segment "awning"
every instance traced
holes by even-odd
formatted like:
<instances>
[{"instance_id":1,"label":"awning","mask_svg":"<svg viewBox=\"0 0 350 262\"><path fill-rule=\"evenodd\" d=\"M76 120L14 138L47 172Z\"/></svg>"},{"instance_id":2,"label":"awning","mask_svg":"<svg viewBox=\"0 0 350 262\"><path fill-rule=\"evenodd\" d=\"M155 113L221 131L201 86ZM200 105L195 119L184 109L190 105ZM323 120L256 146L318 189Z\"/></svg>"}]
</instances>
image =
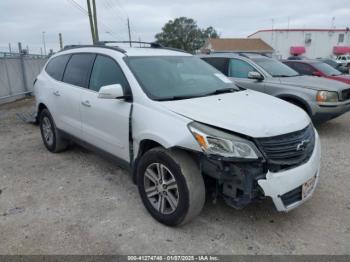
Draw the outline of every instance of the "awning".
<instances>
[{"instance_id":1,"label":"awning","mask_svg":"<svg viewBox=\"0 0 350 262\"><path fill-rule=\"evenodd\" d=\"M290 49L290 53L293 55L299 55L305 53L305 51L306 51L304 46L291 46Z\"/></svg>"},{"instance_id":2,"label":"awning","mask_svg":"<svg viewBox=\"0 0 350 262\"><path fill-rule=\"evenodd\" d=\"M337 55L345 54L350 53L350 47L346 46L334 46L333 49L333 53Z\"/></svg>"}]
</instances>

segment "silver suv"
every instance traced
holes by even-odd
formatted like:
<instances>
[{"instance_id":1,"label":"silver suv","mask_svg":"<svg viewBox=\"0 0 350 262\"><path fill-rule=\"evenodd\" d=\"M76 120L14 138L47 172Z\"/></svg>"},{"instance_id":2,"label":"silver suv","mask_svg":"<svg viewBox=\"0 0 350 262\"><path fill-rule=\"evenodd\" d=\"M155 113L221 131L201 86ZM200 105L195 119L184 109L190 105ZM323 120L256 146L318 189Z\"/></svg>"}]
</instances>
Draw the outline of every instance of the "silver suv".
<instances>
[{"instance_id":1,"label":"silver suv","mask_svg":"<svg viewBox=\"0 0 350 262\"><path fill-rule=\"evenodd\" d=\"M339 116L350 110L350 90L349 85L335 81L311 76L302 76L292 69L277 60L262 55L250 53L216 53L209 55L201 56L201 58L219 70L227 76L233 79L237 86L246 89L250 89L272 95L294 104L306 111L315 123L324 122Z\"/></svg>"}]
</instances>

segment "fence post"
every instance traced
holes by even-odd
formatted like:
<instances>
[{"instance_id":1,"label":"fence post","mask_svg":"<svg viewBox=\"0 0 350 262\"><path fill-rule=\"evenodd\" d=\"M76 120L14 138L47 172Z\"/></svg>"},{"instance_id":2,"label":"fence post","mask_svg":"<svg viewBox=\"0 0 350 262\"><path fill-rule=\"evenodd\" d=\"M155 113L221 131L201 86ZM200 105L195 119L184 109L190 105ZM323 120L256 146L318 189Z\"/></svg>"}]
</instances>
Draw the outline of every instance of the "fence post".
<instances>
[{"instance_id":1,"label":"fence post","mask_svg":"<svg viewBox=\"0 0 350 262\"><path fill-rule=\"evenodd\" d=\"M22 49L21 41L20 43L19 41L18 46L20 56L21 70L23 82L25 90L25 91L29 91L26 75L26 72L24 62L24 55L25 55Z\"/></svg>"}]
</instances>

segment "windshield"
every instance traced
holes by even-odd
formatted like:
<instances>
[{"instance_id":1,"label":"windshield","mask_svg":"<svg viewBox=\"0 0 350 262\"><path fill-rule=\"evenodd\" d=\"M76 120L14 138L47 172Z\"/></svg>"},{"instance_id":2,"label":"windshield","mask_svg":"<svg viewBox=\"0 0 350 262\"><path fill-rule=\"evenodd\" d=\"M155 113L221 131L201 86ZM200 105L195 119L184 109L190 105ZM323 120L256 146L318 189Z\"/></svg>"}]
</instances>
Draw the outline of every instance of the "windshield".
<instances>
[{"instance_id":1,"label":"windshield","mask_svg":"<svg viewBox=\"0 0 350 262\"><path fill-rule=\"evenodd\" d=\"M325 74L327 76L334 76L341 75L341 72L336 69L325 63L314 63L313 66L318 70Z\"/></svg>"},{"instance_id":2,"label":"windshield","mask_svg":"<svg viewBox=\"0 0 350 262\"><path fill-rule=\"evenodd\" d=\"M183 99L211 95L228 92L232 92L239 89L228 78L211 66L197 57L191 56L156 56L149 57L144 56L140 57L125 57L129 67L134 74L144 91L151 99L158 100L166 100Z\"/></svg>"},{"instance_id":3,"label":"windshield","mask_svg":"<svg viewBox=\"0 0 350 262\"><path fill-rule=\"evenodd\" d=\"M300 75L296 72L296 71L284 64L276 60L268 58L256 58L252 60L261 67L268 73L272 76L275 77L291 77Z\"/></svg>"}]
</instances>

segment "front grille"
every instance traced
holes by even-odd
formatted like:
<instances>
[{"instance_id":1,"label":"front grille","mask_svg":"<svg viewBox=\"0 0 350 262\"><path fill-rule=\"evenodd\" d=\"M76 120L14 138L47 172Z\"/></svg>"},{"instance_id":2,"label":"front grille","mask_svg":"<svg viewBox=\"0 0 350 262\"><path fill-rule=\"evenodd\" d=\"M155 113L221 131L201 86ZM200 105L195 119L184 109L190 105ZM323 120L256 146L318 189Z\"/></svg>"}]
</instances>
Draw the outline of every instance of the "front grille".
<instances>
[{"instance_id":1,"label":"front grille","mask_svg":"<svg viewBox=\"0 0 350 262\"><path fill-rule=\"evenodd\" d=\"M281 199L284 205L287 206L291 205L292 204L301 200L302 200L302 186L299 186L299 187L286 193L281 196Z\"/></svg>"},{"instance_id":2,"label":"front grille","mask_svg":"<svg viewBox=\"0 0 350 262\"><path fill-rule=\"evenodd\" d=\"M315 135L314 130L312 125L309 126L299 131L274 137L262 138L257 139L257 143L260 148L265 156L266 157L269 170L276 172L285 169L300 165L308 161L312 154L314 148L315 142Z\"/></svg>"},{"instance_id":3,"label":"front grille","mask_svg":"<svg viewBox=\"0 0 350 262\"><path fill-rule=\"evenodd\" d=\"M342 93L342 101L345 101L350 99L350 89L345 89L347 90L343 90Z\"/></svg>"}]
</instances>

